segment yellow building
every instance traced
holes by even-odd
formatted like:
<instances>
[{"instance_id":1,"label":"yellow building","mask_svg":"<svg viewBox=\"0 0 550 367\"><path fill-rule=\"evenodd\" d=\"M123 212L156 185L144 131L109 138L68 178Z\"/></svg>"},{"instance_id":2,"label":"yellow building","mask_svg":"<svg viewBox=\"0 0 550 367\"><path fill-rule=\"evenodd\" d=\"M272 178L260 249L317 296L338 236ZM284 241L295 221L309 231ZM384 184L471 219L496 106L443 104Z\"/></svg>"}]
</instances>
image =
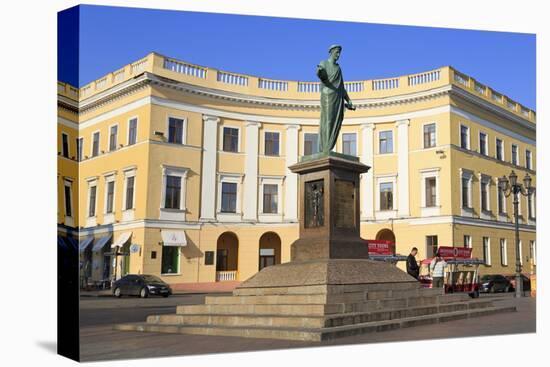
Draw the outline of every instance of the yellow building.
<instances>
[{"instance_id":1,"label":"yellow building","mask_svg":"<svg viewBox=\"0 0 550 367\"><path fill-rule=\"evenodd\" d=\"M298 177L286 168L317 149L319 83L275 80L206 68L152 53L79 89L58 82L59 119L58 124L59 233L79 240L82 275L95 282L129 272L159 275L170 284L189 284L247 279L264 266L289 261L291 243L298 237ZM485 259L484 273L513 274L515 258L512 199L499 195L498 179L514 170L521 179L529 172L536 187L536 113L452 68L444 67L432 71L386 79L346 82L346 88L358 110L347 113L335 151L359 156L362 162L374 168L361 178L361 237L396 240L397 252L406 255L413 245L419 248L419 258L430 257L436 246L473 246L474 256ZM530 272L535 261L535 201L521 196L521 235L523 271ZM124 253L116 258L116 268L113 250Z\"/></svg>"}]
</instances>

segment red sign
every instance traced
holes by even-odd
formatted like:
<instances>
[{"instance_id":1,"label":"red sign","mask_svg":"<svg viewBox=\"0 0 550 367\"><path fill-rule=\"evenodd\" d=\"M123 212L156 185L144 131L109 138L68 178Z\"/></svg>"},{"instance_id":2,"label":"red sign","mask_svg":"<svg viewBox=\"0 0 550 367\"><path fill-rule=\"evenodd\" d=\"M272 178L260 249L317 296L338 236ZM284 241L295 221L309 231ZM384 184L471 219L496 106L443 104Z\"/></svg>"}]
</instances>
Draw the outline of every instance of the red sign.
<instances>
[{"instance_id":1,"label":"red sign","mask_svg":"<svg viewBox=\"0 0 550 367\"><path fill-rule=\"evenodd\" d=\"M462 259L470 259L472 255L472 249L470 248L458 247L452 247L444 246L438 248L438 251L441 257L446 258L453 259L451 258Z\"/></svg>"},{"instance_id":2,"label":"red sign","mask_svg":"<svg viewBox=\"0 0 550 367\"><path fill-rule=\"evenodd\" d=\"M367 240L368 245L368 249L369 255L382 255L389 256L394 254L394 243L390 241L382 240Z\"/></svg>"}]
</instances>

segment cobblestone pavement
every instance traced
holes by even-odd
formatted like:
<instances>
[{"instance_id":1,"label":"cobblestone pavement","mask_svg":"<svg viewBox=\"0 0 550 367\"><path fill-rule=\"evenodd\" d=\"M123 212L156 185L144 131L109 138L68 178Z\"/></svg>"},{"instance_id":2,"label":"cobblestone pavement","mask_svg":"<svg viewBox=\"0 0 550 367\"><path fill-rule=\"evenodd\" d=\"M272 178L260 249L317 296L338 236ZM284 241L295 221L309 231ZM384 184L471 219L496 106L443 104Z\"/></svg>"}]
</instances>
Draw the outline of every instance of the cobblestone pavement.
<instances>
[{"instance_id":1,"label":"cobblestone pavement","mask_svg":"<svg viewBox=\"0 0 550 367\"><path fill-rule=\"evenodd\" d=\"M145 304L138 299L116 300L107 304L116 308L102 308L100 303L82 303L81 315L89 325L81 327L81 357L83 361L90 361L204 354L296 348L324 345L336 345L370 343L462 337L483 336L523 333L532 333L536 331L536 300L532 298L513 299L511 295L484 296L494 300L497 305L515 305L519 312L499 314L477 318L453 321L442 323L348 337L320 343L231 337L152 333L112 331L111 322L105 322L112 319L114 313L116 322L144 321L143 315L175 312L175 304L183 304L202 303L203 296L172 297L169 305L163 304L161 300L153 300L144 307L135 306ZM93 314L99 315L94 322ZM103 318L103 322L98 322L97 318ZM128 301L123 308L124 301ZM126 317L119 316L126 313Z\"/></svg>"}]
</instances>

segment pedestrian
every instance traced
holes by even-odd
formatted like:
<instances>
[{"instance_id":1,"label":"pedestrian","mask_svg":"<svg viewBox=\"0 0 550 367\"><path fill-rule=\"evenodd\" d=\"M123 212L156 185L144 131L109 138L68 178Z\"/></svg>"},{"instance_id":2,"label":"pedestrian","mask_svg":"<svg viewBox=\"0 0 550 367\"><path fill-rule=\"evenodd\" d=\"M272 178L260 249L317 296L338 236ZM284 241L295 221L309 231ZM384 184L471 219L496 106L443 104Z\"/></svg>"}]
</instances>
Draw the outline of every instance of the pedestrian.
<instances>
[{"instance_id":1,"label":"pedestrian","mask_svg":"<svg viewBox=\"0 0 550 367\"><path fill-rule=\"evenodd\" d=\"M419 271L420 269L416 259L416 256L419 250L415 247L413 247L410 253L407 258L406 269L408 274L418 280L419 275Z\"/></svg>"},{"instance_id":2,"label":"pedestrian","mask_svg":"<svg viewBox=\"0 0 550 367\"><path fill-rule=\"evenodd\" d=\"M444 286L444 272L447 265L445 261L440 255L439 250L435 256L430 263L430 270L432 274L432 288L439 288Z\"/></svg>"}]
</instances>

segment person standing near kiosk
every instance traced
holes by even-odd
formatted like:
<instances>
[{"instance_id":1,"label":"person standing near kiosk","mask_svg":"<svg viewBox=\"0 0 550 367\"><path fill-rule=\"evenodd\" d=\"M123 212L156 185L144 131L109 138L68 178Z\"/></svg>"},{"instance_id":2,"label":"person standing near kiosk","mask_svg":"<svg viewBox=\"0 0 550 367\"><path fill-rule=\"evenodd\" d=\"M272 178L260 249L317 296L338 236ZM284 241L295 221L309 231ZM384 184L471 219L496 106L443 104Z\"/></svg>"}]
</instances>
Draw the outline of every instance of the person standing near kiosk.
<instances>
[{"instance_id":1,"label":"person standing near kiosk","mask_svg":"<svg viewBox=\"0 0 550 367\"><path fill-rule=\"evenodd\" d=\"M416 260L416 256L419 250L415 247L413 247L410 253L407 258L406 269L408 274L417 279L419 278L419 271L420 269L418 264Z\"/></svg>"}]
</instances>

